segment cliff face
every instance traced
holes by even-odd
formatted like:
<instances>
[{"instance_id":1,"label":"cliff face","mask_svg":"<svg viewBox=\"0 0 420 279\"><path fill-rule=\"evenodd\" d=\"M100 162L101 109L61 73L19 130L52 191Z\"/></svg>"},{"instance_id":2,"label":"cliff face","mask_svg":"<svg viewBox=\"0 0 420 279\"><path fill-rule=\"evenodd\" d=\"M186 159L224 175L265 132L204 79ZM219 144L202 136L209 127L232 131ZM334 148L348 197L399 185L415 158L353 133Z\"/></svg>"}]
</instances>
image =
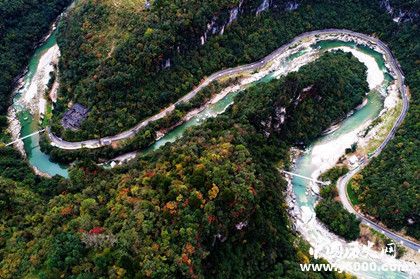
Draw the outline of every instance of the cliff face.
<instances>
[{"instance_id":1,"label":"cliff face","mask_svg":"<svg viewBox=\"0 0 420 279\"><path fill-rule=\"evenodd\" d=\"M386 12L392 16L395 22L413 22L419 19L420 1L414 1L392 0L380 0L380 6L387 11Z\"/></svg>"},{"instance_id":2,"label":"cliff face","mask_svg":"<svg viewBox=\"0 0 420 279\"><path fill-rule=\"evenodd\" d=\"M199 41L201 45L205 44L209 37L217 35L222 35L227 27L235 22L240 16L245 15L253 15L258 16L270 9L278 9L288 11L292 11L297 9L300 4L297 0L293 1L277 0L240 0L240 2L235 6L227 10L223 11L218 15L214 15L210 22L207 25Z\"/></svg>"},{"instance_id":3,"label":"cliff face","mask_svg":"<svg viewBox=\"0 0 420 279\"><path fill-rule=\"evenodd\" d=\"M90 109L90 115L81 128L86 134L73 134L60 128L57 119L54 132L69 140L79 140L98 135L106 135L118 133L124 127L134 126L138 121L160 110L164 105L174 101L187 92L198 83L198 79L220 68L218 57L204 62L202 58L209 49L218 49L219 38L228 31L238 38L243 36L243 27L239 28L238 20L249 21L256 17L262 17L271 10L289 12L299 7L299 2L280 0L194 0L183 1L163 0L147 1L143 0L123 1L119 3L109 0L87 0L78 2L67 18L62 22L57 39L61 52L60 73L62 104L56 107L55 114L62 114L67 104L71 102L77 102ZM98 119L114 122L113 127L104 134ZM241 55L241 47L232 47L229 55L232 61ZM215 50L216 56L226 57L227 53L219 53ZM209 38L214 38L209 46ZM97 132L88 134L93 130Z\"/></svg>"},{"instance_id":4,"label":"cliff face","mask_svg":"<svg viewBox=\"0 0 420 279\"><path fill-rule=\"evenodd\" d=\"M168 52L165 57L165 60L160 67L164 69L170 67L172 56L177 53L181 53L188 50L190 48L196 46L203 45L207 42L209 38L214 36L223 35L226 29L241 17L246 16L259 16L271 9L279 10L289 12L298 9L301 4L302 0L240 0L230 7L220 9L212 14L203 26L196 28L202 32L198 35L194 32L189 32L185 33L185 41L196 42L188 45L182 44L178 44L172 48L172 51Z\"/></svg>"}]
</instances>

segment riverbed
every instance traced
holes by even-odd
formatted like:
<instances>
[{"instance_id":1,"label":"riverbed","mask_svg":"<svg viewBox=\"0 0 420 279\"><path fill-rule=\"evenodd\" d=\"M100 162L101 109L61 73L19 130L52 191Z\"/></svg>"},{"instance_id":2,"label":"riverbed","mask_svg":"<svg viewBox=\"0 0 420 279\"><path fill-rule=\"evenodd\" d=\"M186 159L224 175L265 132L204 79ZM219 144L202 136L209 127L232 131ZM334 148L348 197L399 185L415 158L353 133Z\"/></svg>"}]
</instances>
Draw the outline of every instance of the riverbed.
<instances>
[{"instance_id":1,"label":"riverbed","mask_svg":"<svg viewBox=\"0 0 420 279\"><path fill-rule=\"evenodd\" d=\"M59 51L56 40L56 31L53 31L43 44L37 48L28 65L28 69L21 82L14 92L13 105L9 111L9 119L17 119L18 122L14 121L14 126L12 132L14 138L23 137L41 129L39 122L42 114L44 114L47 108L47 104L45 91L50 78L50 74L54 69L54 64L58 63ZM41 135L37 134L23 140L15 144L16 148L26 157L37 174L51 177L57 175L68 177L68 171L66 166L52 162L49 156L41 151L39 143Z\"/></svg>"},{"instance_id":2,"label":"riverbed","mask_svg":"<svg viewBox=\"0 0 420 279\"><path fill-rule=\"evenodd\" d=\"M386 62L382 54L365 45L361 45L353 41L333 39L328 37L320 41L307 41L288 50L282 55L273 60L270 64L256 72L248 73L240 78L240 86L234 86L226 91L219 94L212 99L207 106L189 117L188 121L165 134L146 150L132 152L119 157L108 164L113 166L124 161L157 149L180 138L188 128L199 125L209 118L214 117L224 112L233 102L236 95L242 90L250 86L257 86L262 82L267 82L293 71L297 71L300 67L318 58L323 51L329 51L336 49L351 52L368 67L368 80L371 91L367 95L367 104L356 111L340 124L339 128L315 141L296 161L294 172L315 178L322 172L333 166L347 147L358 140L358 134L364 129L379 115L383 108L384 100L388 88L392 82L391 74L386 66ZM21 136L27 135L40 128L36 108L24 99L33 96L39 96L43 87L48 81L45 76L55 56L51 54L58 52L54 32L48 39L36 52L30 62L28 72L24 78L23 86L17 90L13 108L17 115L21 126L20 132ZM296 201L295 207L298 217L296 223L297 229L312 246L321 247L326 243L336 241L347 248L358 243L347 244L329 232L315 219L314 210L316 196L312 194L313 185L296 177L291 184ZM39 147L39 135L35 135L24 140L24 151L31 165L40 172L45 173L50 176L57 175L68 177L67 167L51 162L48 155L42 153ZM400 261L387 256L378 255L370 251L366 257L359 257L356 261L374 261L378 264L387 263L398 265L406 265ZM408 274L399 272L353 272L362 277L371 278L408 278ZM321 251L321 255L344 269L349 261L345 259L336 259ZM378 257L372 260L372 255ZM407 267L414 268L408 263Z\"/></svg>"}]
</instances>

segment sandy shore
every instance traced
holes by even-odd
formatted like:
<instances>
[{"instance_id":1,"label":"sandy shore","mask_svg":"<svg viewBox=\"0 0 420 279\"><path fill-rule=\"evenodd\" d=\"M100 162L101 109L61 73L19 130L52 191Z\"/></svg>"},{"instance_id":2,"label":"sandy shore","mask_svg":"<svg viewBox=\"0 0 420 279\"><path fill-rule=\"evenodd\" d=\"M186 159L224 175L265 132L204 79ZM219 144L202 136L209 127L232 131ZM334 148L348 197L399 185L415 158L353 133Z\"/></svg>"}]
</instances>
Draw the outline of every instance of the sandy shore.
<instances>
[{"instance_id":1,"label":"sandy shore","mask_svg":"<svg viewBox=\"0 0 420 279\"><path fill-rule=\"evenodd\" d=\"M47 102L46 95L47 85L50 79L50 73L54 71L54 65L57 65L60 54L59 50L58 45L54 45L45 52L41 57L35 73L30 83L25 85L22 91L22 95L19 99L18 103L29 109L32 115L43 115L45 112L45 107ZM58 83L56 86L58 87Z\"/></svg>"}]
</instances>

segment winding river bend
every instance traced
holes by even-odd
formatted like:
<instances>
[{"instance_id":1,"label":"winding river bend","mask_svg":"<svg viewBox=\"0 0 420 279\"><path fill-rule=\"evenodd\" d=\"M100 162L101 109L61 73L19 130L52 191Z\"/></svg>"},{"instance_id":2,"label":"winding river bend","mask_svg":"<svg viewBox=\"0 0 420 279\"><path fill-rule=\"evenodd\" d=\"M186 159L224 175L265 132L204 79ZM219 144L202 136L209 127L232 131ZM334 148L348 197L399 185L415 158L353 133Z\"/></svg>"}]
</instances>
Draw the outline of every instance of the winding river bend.
<instances>
[{"instance_id":1,"label":"winding river bend","mask_svg":"<svg viewBox=\"0 0 420 279\"><path fill-rule=\"evenodd\" d=\"M297 39L277 53L273 53L262 60L249 65L264 65L256 69L248 66L238 67L240 71L248 73L242 78L241 86L228 89L222 97L214 99L205 109L191 117L187 122L169 132L156 142L149 148L141 153L155 150L169 142L173 142L182 135L187 128L198 125L207 119L222 113L231 105L237 93L247 87L256 86L261 82L266 82L292 71L296 71L301 66L316 59L324 51L335 49L351 52L368 67L368 80L371 91L367 96L367 104L355 112L342 122L337 130L327 135L321 137L310 146L303 155L298 157L293 172L308 176L316 177L323 171L334 165L337 160L352 143L357 141L358 133L364 130L370 122L378 116L383 108L384 98L392 81L392 76L386 64L383 53L376 51L372 45L364 45L361 41L342 37L326 36L320 39L315 37L311 40L302 41L302 38ZM356 243L349 244L339 239L317 222L314 213L316 197L310 193L314 186L299 178L293 178L291 185L296 202L294 211L297 212L296 225L297 229L312 246L322 246L327 243L338 242L345 248L353 247ZM13 107L17 113L21 126L21 136L25 136L39 129L39 122L36 116L32 117L29 112L29 108L23 105L22 98L29 93L32 84L42 84L46 81L39 78L38 73L43 70L41 60L46 57L52 48L57 47L54 32L45 43L37 50L30 63L28 71L24 78L24 86L17 91ZM409 273L394 271L356 271L348 268L348 263L359 262L374 262L379 266L386 264L397 266L401 266L401 261L372 252L362 255L355 259L337 259L328 254L320 251L320 255L344 270L350 270L357 275L366 278L409 278L410 270L413 266L404 264ZM30 164L38 170L51 176L55 175L68 176L66 167L50 161L48 156L39 150L39 136L35 135L24 140L24 149ZM138 153L134 152L119 157L114 161L120 161L135 157ZM212 76L220 76L220 72ZM232 70L221 71L227 73Z\"/></svg>"},{"instance_id":2,"label":"winding river bend","mask_svg":"<svg viewBox=\"0 0 420 279\"><path fill-rule=\"evenodd\" d=\"M14 92L13 105L12 109L14 110L13 116L18 118L21 126L20 135L22 137L26 136L40 129L39 120L39 109L33 109L38 106L38 102L45 106L47 106L39 101L36 95L43 95L45 87L49 80L49 70L51 70L53 57L51 54L55 48L58 49L56 38L56 31L53 31L44 43L38 48L37 48L28 65L27 72L23 78L22 83ZM49 156L41 151L39 144L39 134L36 134L23 140L23 148L29 162L38 172L46 174L50 176L59 175L64 177L68 177L68 169L64 166L50 161Z\"/></svg>"}]
</instances>

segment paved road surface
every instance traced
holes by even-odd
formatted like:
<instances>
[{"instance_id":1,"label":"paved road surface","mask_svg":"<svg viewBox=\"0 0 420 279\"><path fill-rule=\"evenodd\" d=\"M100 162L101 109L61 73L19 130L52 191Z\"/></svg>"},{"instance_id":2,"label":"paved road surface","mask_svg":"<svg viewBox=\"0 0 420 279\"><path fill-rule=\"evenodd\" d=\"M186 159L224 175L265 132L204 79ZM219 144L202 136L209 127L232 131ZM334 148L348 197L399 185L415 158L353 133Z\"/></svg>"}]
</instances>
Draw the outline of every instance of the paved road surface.
<instances>
[{"instance_id":1,"label":"paved road surface","mask_svg":"<svg viewBox=\"0 0 420 279\"><path fill-rule=\"evenodd\" d=\"M282 46L270 54L259 61L249 64L219 71L206 78L198 87L191 91L175 103L166 108L157 114L142 121L134 127L119 134L98 139L89 140L78 142L70 142L63 140L51 133L48 128L47 131L51 141L51 144L59 148L71 150L83 148L96 148L111 144L112 142L132 137L142 129L152 122L162 118L175 109L175 105L189 100L195 96L200 90L216 80L243 72L262 68L282 54L290 47L306 38L310 38L317 35L349 35L376 45L385 53L386 59L396 76L397 85L400 91L403 102L403 107L401 113L387 137L374 153L372 157L376 157L384 148L393 137L398 127L402 122L408 110L408 98L406 88L404 84L404 76L397 61L387 46L383 42L376 38L364 34L342 29L327 29L304 33L296 37L290 42ZM420 251L420 245L394 233L370 220L361 214L357 213L349 202L346 189L346 185L353 175L369 162L365 162L364 165L350 172L345 176L339 179L338 183L340 199L347 210L354 213L366 224L401 244L409 248Z\"/></svg>"},{"instance_id":2,"label":"paved road surface","mask_svg":"<svg viewBox=\"0 0 420 279\"><path fill-rule=\"evenodd\" d=\"M364 167L369 163L370 159L357 168L351 171L338 180L337 186L339 191L339 196L344 207L350 212L354 213L357 217L361 219L364 224L366 224L377 231L382 233L398 243L414 250L420 253L420 244L414 242L393 232L369 219L362 214L355 211L349 200L347 193L347 185L351 178ZM378 148L371 154L370 158L373 158L378 156L389 142L394 136L397 129L401 124L407 113L409 106L407 91L405 84L405 79L399 64L392 53L384 43L376 39L377 45L384 51L388 61L395 75L397 86L400 92L403 104L402 110L399 116L388 135Z\"/></svg>"},{"instance_id":3,"label":"paved road surface","mask_svg":"<svg viewBox=\"0 0 420 279\"><path fill-rule=\"evenodd\" d=\"M142 121L134 127L130 129L113 136L109 136L98 139L94 139L77 142L71 142L63 140L55 135L47 128L47 133L51 141L52 145L62 149L73 150L83 148L98 148L104 146L109 145L113 142L132 137L150 123L162 118L174 110L176 104L186 102L195 96L200 90L216 80L243 72L260 69L272 61L285 52L288 48L305 39L318 35L350 35L355 37L375 44L383 50L387 57L387 61L391 61L398 68L398 64L385 44L376 38L364 34L342 29L327 29L323 30L313 31L301 34L288 43L282 46L264 58L256 62L249 64L219 71L209 76L196 88L181 98L175 103L166 108L157 114Z\"/></svg>"},{"instance_id":4,"label":"paved road surface","mask_svg":"<svg viewBox=\"0 0 420 279\"><path fill-rule=\"evenodd\" d=\"M352 176L356 174L360 169L360 167L350 172L338 180L337 184L339 192L340 199L345 209L354 214L365 224L369 226L375 230L383 234L392 239L397 243L414 250L420 253L420 245L404 237L399 235L380 225L369 219L362 214L355 211L352 205L349 200L346 189L346 187Z\"/></svg>"}]
</instances>

